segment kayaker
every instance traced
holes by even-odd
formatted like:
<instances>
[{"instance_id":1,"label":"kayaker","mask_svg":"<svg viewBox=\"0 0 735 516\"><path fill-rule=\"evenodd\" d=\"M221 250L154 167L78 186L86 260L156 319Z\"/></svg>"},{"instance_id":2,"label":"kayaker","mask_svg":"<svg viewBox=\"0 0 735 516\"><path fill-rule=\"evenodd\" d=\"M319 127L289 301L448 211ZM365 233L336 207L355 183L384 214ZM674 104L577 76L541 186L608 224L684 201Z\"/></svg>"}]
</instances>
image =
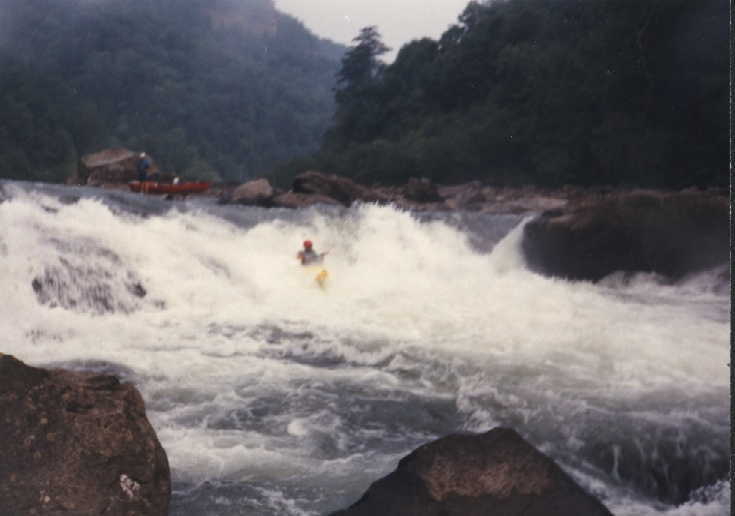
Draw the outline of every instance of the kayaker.
<instances>
[{"instance_id":1,"label":"kayaker","mask_svg":"<svg viewBox=\"0 0 735 516\"><path fill-rule=\"evenodd\" d=\"M302 265L320 264L327 252L323 253L317 253L313 248L313 243L309 240L305 240L303 243L303 249L297 253L297 259L299 259Z\"/></svg>"},{"instance_id":2,"label":"kayaker","mask_svg":"<svg viewBox=\"0 0 735 516\"><path fill-rule=\"evenodd\" d=\"M148 171L151 166L151 163L147 156L146 152L142 152L139 156L138 165L137 163L138 179L141 183L148 179Z\"/></svg>"}]
</instances>

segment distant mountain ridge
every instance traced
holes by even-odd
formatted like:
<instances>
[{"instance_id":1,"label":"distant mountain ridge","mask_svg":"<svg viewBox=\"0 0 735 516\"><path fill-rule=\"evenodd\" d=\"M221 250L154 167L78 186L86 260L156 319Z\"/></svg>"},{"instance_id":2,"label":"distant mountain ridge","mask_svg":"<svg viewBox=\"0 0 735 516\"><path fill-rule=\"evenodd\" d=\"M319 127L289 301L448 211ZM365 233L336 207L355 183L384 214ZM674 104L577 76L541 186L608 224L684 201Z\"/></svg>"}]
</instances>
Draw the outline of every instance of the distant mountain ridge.
<instances>
[{"instance_id":1,"label":"distant mountain ridge","mask_svg":"<svg viewBox=\"0 0 735 516\"><path fill-rule=\"evenodd\" d=\"M221 0L212 2L202 8L209 15L212 26L216 29L236 28L252 34L274 36L277 29L277 14L273 0L262 0L258 1L252 0L249 4L241 1Z\"/></svg>"},{"instance_id":2,"label":"distant mountain ridge","mask_svg":"<svg viewBox=\"0 0 735 516\"><path fill-rule=\"evenodd\" d=\"M80 155L117 145L152 153L163 168L185 176L239 181L261 173L280 161L316 150L335 109L332 94L334 78L344 47L312 35L298 20L277 11L272 0L4 0L0 7L0 66L0 177L61 182L73 172Z\"/></svg>"}]
</instances>

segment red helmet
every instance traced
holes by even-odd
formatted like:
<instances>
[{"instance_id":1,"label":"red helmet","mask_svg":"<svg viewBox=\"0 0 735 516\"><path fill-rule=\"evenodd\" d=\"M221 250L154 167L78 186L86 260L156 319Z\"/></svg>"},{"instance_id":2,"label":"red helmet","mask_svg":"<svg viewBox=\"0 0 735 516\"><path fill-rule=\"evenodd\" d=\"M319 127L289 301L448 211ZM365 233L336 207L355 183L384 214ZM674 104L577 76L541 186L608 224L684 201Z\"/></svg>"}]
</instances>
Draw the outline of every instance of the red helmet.
<instances>
[{"instance_id":1,"label":"red helmet","mask_svg":"<svg viewBox=\"0 0 735 516\"><path fill-rule=\"evenodd\" d=\"M304 248L309 249L313 248L312 247L312 242L309 240L305 240L303 243Z\"/></svg>"}]
</instances>

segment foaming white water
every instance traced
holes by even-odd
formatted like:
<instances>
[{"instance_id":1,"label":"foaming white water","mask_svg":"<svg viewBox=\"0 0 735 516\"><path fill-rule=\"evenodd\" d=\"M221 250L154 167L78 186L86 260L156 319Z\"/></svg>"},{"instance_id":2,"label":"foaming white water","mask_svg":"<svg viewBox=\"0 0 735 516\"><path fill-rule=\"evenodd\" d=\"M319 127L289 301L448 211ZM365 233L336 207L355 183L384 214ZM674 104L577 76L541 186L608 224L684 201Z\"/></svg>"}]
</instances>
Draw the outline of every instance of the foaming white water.
<instances>
[{"instance_id":1,"label":"foaming white water","mask_svg":"<svg viewBox=\"0 0 735 516\"><path fill-rule=\"evenodd\" d=\"M389 469L410 447L450 430L481 430L509 422L536 437L544 426L565 428L549 450L588 445L598 422L625 418L633 425L667 429L699 419L707 426L727 423L728 361L726 295L701 286L702 280L667 286L647 278L597 285L544 278L526 270L519 249L522 226L515 227L489 254L476 251L467 235L442 221L422 222L407 212L369 205L338 214L305 210L300 217L267 219L240 226L207 211L171 211L159 216L141 217L110 210L102 201L87 198L68 205L44 195L17 192L0 206L3 286L9 301L0 316L5 341L2 350L32 364L105 361L130 369L148 404L149 414L167 451L176 478L181 481L290 482L317 487L327 484L354 494ZM329 254L325 265L330 274L325 291L296 263L295 252L306 237ZM64 284L66 306L43 301L32 285L50 271ZM677 409L675 398L664 408L646 401L663 393L685 393L697 402ZM95 296L108 294L116 301L93 311ZM146 295L135 295L138 283Z\"/></svg>"},{"instance_id":2,"label":"foaming white water","mask_svg":"<svg viewBox=\"0 0 735 516\"><path fill-rule=\"evenodd\" d=\"M523 270L517 246L507 248L520 237L520 226L497 247L503 254L480 255L472 250L465 235L439 222L421 224L408 214L377 206L365 206L346 221L317 216L303 225L272 221L244 230L202 213L173 214L143 220L116 216L97 201L84 200L74 205L58 207L58 214L51 216L36 204L18 202L6 203L9 254L8 275L24 309L40 311L32 290L28 288L33 275L54 264L60 254L48 239L91 242L120 256L120 265L138 273L150 298L166 304L162 311L155 303L144 302L134 319L150 321L155 329L164 325L167 332L201 332L202 323L247 324L286 320L353 334L358 333L428 346L483 353L521 353L538 358L562 348L584 354L595 349L612 356L624 355L626 362L644 362L663 371L685 364L703 377L727 381L722 360L726 363L726 348L702 356L701 350L684 345L690 329L704 346L723 343L727 328L707 321L694 321L687 316L688 306L652 306L617 301L595 286L543 278ZM307 237L331 251L326 264L330 274L326 292L319 289L308 272L303 271L293 258L300 242ZM93 325L110 323L80 315ZM40 309L47 317L55 310Z\"/></svg>"}]
</instances>

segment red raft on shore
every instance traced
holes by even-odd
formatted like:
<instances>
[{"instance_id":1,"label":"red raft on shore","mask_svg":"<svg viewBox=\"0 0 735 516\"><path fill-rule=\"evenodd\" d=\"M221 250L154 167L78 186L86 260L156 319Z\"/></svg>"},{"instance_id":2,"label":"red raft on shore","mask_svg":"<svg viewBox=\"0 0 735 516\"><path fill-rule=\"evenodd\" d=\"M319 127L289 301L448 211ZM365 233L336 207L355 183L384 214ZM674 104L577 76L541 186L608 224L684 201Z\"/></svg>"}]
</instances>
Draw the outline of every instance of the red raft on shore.
<instances>
[{"instance_id":1,"label":"red raft on shore","mask_svg":"<svg viewBox=\"0 0 735 516\"><path fill-rule=\"evenodd\" d=\"M127 184L132 191L152 194L161 194L182 195L198 193L203 193L211 187L211 182L184 182L175 184L173 183L163 183L152 181L132 181Z\"/></svg>"}]
</instances>

